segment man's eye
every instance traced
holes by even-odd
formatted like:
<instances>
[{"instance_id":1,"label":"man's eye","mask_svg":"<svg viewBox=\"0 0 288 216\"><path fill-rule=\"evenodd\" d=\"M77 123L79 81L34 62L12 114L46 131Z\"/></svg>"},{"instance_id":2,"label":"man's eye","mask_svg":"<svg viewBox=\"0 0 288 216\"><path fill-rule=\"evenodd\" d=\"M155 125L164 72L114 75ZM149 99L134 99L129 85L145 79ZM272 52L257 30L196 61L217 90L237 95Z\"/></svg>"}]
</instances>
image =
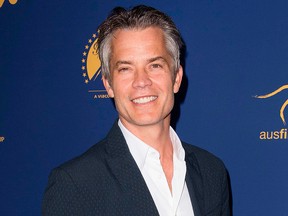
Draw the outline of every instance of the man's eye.
<instances>
[{"instance_id":1,"label":"man's eye","mask_svg":"<svg viewBox=\"0 0 288 216\"><path fill-rule=\"evenodd\" d=\"M124 72L129 70L129 68L125 67L123 68L119 68L118 71L120 72Z\"/></svg>"},{"instance_id":2,"label":"man's eye","mask_svg":"<svg viewBox=\"0 0 288 216\"><path fill-rule=\"evenodd\" d=\"M163 67L159 64L152 64L152 68L161 68Z\"/></svg>"}]
</instances>

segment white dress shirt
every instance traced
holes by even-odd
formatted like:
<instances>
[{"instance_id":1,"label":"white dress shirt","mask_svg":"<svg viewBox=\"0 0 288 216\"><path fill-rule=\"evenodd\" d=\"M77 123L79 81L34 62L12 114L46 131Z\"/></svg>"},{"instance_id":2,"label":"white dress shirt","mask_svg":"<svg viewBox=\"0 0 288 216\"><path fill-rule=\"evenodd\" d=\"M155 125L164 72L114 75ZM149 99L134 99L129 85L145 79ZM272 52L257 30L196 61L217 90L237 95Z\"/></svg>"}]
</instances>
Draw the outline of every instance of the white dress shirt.
<instances>
[{"instance_id":1,"label":"white dress shirt","mask_svg":"<svg viewBox=\"0 0 288 216\"><path fill-rule=\"evenodd\" d=\"M160 162L160 157L159 152L142 141L125 128L119 119L118 124L124 136L130 151L140 170L148 188L156 206L158 211L161 216L194 216L193 208L185 180L186 172L185 153L180 140L174 130L170 126L170 136L173 147L173 167L172 190L172 194L171 192Z\"/></svg>"}]
</instances>

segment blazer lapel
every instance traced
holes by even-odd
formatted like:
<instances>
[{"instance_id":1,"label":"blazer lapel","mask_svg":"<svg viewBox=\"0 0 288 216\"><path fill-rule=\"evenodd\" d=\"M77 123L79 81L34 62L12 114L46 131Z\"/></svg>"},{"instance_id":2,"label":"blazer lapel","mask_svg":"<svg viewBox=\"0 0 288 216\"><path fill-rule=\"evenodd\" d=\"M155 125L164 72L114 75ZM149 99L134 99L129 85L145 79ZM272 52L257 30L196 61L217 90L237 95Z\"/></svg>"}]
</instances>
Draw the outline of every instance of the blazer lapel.
<instances>
[{"instance_id":1,"label":"blazer lapel","mask_svg":"<svg viewBox=\"0 0 288 216\"><path fill-rule=\"evenodd\" d=\"M195 216L202 216L203 214L204 205L203 192L203 184L201 174L199 169L198 164L193 152L189 153L190 152L186 152L186 156L185 157L187 169L186 178L186 182L189 193L193 208Z\"/></svg>"},{"instance_id":2,"label":"blazer lapel","mask_svg":"<svg viewBox=\"0 0 288 216\"><path fill-rule=\"evenodd\" d=\"M115 176L119 182L122 190L123 190L123 196L128 198L123 204L123 208L126 208L133 216L132 212L136 212L138 216L140 212L143 215L159 215L156 207L154 203L153 199L138 167L130 152L123 135L116 121L112 128L107 137L107 145L106 147L108 155L107 162Z\"/></svg>"}]
</instances>

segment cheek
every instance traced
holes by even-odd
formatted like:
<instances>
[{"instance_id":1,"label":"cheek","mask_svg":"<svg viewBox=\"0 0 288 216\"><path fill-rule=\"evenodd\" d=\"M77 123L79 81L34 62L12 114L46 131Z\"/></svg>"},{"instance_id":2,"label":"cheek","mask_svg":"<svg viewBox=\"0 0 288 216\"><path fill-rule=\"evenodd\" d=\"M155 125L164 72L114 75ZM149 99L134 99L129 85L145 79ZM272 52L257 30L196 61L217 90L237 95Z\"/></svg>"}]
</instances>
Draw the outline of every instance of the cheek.
<instances>
[{"instance_id":1,"label":"cheek","mask_svg":"<svg viewBox=\"0 0 288 216\"><path fill-rule=\"evenodd\" d=\"M125 97L126 94L127 96L128 89L127 89L125 84L121 83L123 84L119 83L114 83L113 86L112 90L111 88L111 92L113 95L115 100L120 101Z\"/></svg>"}]
</instances>

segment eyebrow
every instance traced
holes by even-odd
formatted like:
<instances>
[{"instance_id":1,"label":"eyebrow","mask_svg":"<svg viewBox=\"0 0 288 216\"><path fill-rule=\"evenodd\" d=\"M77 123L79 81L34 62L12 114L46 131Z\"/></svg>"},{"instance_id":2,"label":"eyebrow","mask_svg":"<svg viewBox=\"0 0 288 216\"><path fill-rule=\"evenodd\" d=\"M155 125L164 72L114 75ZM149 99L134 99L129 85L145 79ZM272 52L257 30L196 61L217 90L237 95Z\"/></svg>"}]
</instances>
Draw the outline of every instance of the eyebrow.
<instances>
[{"instance_id":1,"label":"eyebrow","mask_svg":"<svg viewBox=\"0 0 288 216\"><path fill-rule=\"evenodd\" d=\"M163 57L161 56L157 56L152 58L151 58L147 60L147 63L151 63L155 61L158 61L159 60L164 62L168 64L167 60ZM131 65L133 64L132 61L120 60L116 62L115 66L118 67L119 67L119 66L124 64L125 65Z\"/></svg>"},{"instance_id":2,"label":"eyebrow","mask_svg":"<svg viewBox=\"0 0 288 216\"><path fill-rule=\"evenodd\" d=\"M130 61L126 61L122 60L124 61L121 60L119 61L117 61L115 65L116 65L117 68L119 65L126 64L130 65L133 63Z\"/></svg>"},{"instance_id":3,"label":"eyebrow","mask_svg":"<svg viewBox=\"0 0 288 216\"><path fill-rule=\"evenodd\" d=\"M165 61L163 62L168 63L166 59L160 56L155 56L157 57L154 57L150 59L147 60L148 63L151 63L158 60Z\"/></svg>"}]
</instances>

